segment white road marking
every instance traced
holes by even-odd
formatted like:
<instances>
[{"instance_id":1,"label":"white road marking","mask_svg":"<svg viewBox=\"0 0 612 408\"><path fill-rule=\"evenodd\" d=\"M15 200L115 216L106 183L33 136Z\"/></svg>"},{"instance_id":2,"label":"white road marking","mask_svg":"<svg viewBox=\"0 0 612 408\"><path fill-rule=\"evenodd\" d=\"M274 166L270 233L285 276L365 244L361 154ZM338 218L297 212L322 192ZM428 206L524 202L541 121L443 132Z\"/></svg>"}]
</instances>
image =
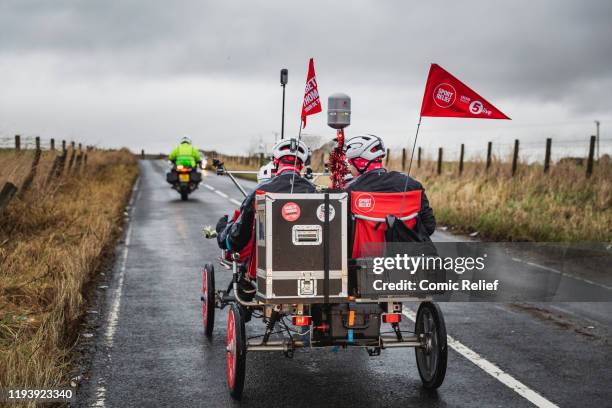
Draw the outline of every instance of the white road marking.
<instances>
[{"instance_id":1,"label":"white road marking","mask_svg":"<svg viewBox=\"0 0 612 408\"><path fill-rule=\"evenodd\" d=\"M536 406L544 408L558 408L558 406L545 398L516 379L463 344L449 335L447 335L447 345L487 373ZM415 323L416 320L416 313L409 309L403 308L403 314Z\"/></svg>"},{"instance_id":2,"label":"white road marking","mask_svg":"<svg viewBox=\"0 0 612 408\"><path fill-rule=\"evenodd\" d=\"M219 190L214 190L215 193L222 197L227 199L228 197L229 199L229 196L221 191Z\"/></svg>"},{"instance_id":3,"label":"white road marking","mask_svg":"<svg viewBox=\"0 0 612 408\"><path fill-rule=\"evenodd\" d=\"M608 290L612 290L612 287L583 278L572 275L558 270L553 268L542 265L532 262L527 261L517 258L512 258L512 260L519 263L523 263L537 268L558 274L562 276L566 277L600 287Z\"/></svg>"},{"instance_id":4,"label":"white road marking","mask_svg":"<svg viewBox=\"0 0 612 408\"><path fill-rule=\"evenodd\" d=\"M204 184L205 187L212 191L215 191L215 188L212 186L208 184Z\"/></svg>"},{"instance_id":5,"label":"white road marking","mask_svg":"<svg viewBox=\"0 0 612 408\"><path fill-rule=\"evenodd\" d=\"M229 201L236 205L240 207L242 203L235 199L231 198L230 200L229 198Z\"/></svg>"},{"instance_id":6,"label":"white road marking","mask_svg":"<svg viewBox=\"0 0 612 408\"><path fill-rule=\"evenodd\" d=\"M128 222L128 228L125 235L125 240L119 272L119 276L118 281L110 311L107 321L107 325L105 333L106 345L109 348L113 346L113 341L118 323L122 292L125 277L127 260L129 252L129 246L131 241L132 231L132 223L130 219ZM100 378L96 393L96 400L93 406L98 407L105 407L105 401L106 389L104 385L104 379ZM133 205L139 192L138 188L140 179L137 179L132 190L132 196L128 205L131 211L130 218L132 218L135 210Z\"/></svg>"}]
</instances>

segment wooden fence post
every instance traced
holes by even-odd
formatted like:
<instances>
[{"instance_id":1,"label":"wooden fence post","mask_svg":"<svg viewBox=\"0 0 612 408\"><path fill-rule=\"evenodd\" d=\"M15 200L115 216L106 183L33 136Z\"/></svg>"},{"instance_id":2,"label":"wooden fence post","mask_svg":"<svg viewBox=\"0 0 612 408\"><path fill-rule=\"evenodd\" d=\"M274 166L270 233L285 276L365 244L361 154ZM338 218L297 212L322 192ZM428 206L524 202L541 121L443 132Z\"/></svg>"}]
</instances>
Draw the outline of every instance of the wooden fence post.
<instances>
[{"instance_id":1,"label":"wooden fence post","mask_svg":"<svg viewBox=\"0 0 612 408\"><path fill-rule=\"evenodd\" d=\"M20 135L15 135L15 150L19 151L20 149L21 151L21 139Z\"/></svg>"},{"instance_id":2,"label":"wooden fence post","mask_svg":"<svg viewBox=\"0 0 612 408\"><path fill-rule=\"evenodd\" d=\"M390 148L387 148L386 151L385 166L388 166L390 159Z\"/></svg>"},{"instance_id":3,"label":"wooden fence post","mask_svg":"<svg viewBox=\"0 0 612 408\"><path fill-rule=\"evenodd\" d=\"M515 139L514 149L512 165L512 176L514 177L516 173L518 165L519 144L519 139Z\"/></svg>"},{"instance_id":4,"label":"wooden fence post","mask_svg":"<svg viewBox=\"0 0 612 408\"><path fill-rule=\"evenodd\" d=\"M464 167L464 144L461 144L460 156L459 165L459 175L461 175L463 171Z\"/></svg>"},{"instance_id":5,"label":"wooden fence post","mask_svg":"<svg viewBox=\"0 0 612 408\"><path fill-rule=\"evenodd\" d=\"M486 167L487 172L491 165L492 151L492 142L488 142L487 147Z\"/></svg>"},{"instance_id":6,"label":"wooden fence post","mask_svg":"<svg viewBox=\"0 0 612 408\"><path fill-rule=\"evenodd\" d=\"M55 149L55 140L56 139L52 138L50 140L50 150L54 151Z\"/></svg>"},{"instance_id":7,"label":"wooden fence post","mask_svg":"<svg viewBox=\"0 0 612 408\"><path fill-rule=\"evenodd\" d=\"M72 147L67 170L69 173L72 169L75 159L76 150L73 148Z\"/></svg>"},{"instance_id":8,"label":"wooden fence post","mask_svg":"<svg viewBox=\"0 0 612 408\"><path fill-rule=\"evenodd\" d=\"M437 174L440 175L442 170L442 164L443 152L443 148L441 147L440 146L439 150L437 168Z\"/></svg>"},{"instance_id":9,"label":"wooden fence post","mask_svg":"<svg viewBox=\"0 0 612 408\"><path fill-rule=\"evenodd\" d=\"M28 175L24 181L19 191L19 197L23 197L30 188L32 184L36 174L41 155L40 144L40 137L36 137L35 141L36 145L35 155L32 162L30 171Z\"/></svg>"},{"instance_id":10,"label":"wooden fence post","mask_svg":"<svg viewBox=\"0 0 612 408\"><path fill-rule=\"evenodd\" d=\"M551 154L551 149L552 139L547 137L546 142L546 146L544 164L544 173L546 173L549 171Z\"/></svg>"},{"instance_id":11,"label":"wooden fence post","mask_svg":"<svg viewBox=\"0 0 612 408\"><path fill-rule=\"evenodd\" d=\"M17 191L17 187L13 184L9 182L5 183L5 184L0 192L0 212L7 206Z\"/></svg>"},{"instance_id":12,"label":"wooden fence post","mask_svg":"<svg viewBox=\"0 0 612 408\"><path fill-rule=\"evenodd\" d=\"M406 148L402 148L402 171L405 171L406 169Z\"/></svg>"},{"instance_id":13,"label":"wooden fence post","mask_svg":"<svg viewBox=\"0 0 612 408\"><path fill-rule=\"evenodd\" d=\"M141 159L143 159L144 161L145 157L145 152L143 148L141 151Z\"/></svg>"},{"instance_id":14,"label":"wooden fence post","mask_svg":"<svg viewBox=\"0 0 612 408\"><path fill-rule=\"evenodd\" d=\"M595 150L596 136L591 136L590 139L589 152L587 162L586 176L589 177L592 175L594 163L594 154Z\"/></svg>"},{"instance_id":15,"label":"wooden fence post","mask_svg":"<svg viewBox=\"0 0 612 408\"><path fill-rule=\"evenodd\" d=\"M66 150L66 141L64 140L62 140L62 151L65 152L66 152L67 148Z\"/></svg>"},{"instance_id":16,"label":"wooden fence post","mask_svg":"<svg viewBox=\"0 0 612 408\"><path fill-rule=\"evenodd\" d=\"M418 147L417 164L417 168L420 168L421 166L421 162L422 148L420 147Z\"/></svg>"},{"instance_id":17,"label":"wooden fence post","mask_svg":"<svg viewBox=\"0 0 612 408\"><path fill-rule=\"evenodd\" d=\"M73 141L71 141L71 147L74 151L75 147L75 142Z\"/></svg>"},{"instance_id":18,"label":"wooden fence post","mask_svg":"<svg viewBox=\"0 0 612 408\"><path fill-rule=\"evenodd\" d=\"M36 137L35 138L35 148L36 150L40 150L41 149L40 144L40 137L38 136Z\"/></svg>"}]
</instances>

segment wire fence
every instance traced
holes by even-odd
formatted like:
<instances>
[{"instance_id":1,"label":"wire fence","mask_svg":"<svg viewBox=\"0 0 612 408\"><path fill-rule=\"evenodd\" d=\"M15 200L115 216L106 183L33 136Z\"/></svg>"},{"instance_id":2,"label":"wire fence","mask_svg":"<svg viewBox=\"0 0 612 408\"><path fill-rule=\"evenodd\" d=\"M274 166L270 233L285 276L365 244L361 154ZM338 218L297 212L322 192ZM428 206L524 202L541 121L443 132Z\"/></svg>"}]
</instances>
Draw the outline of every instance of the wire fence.
<instances>
[{"instance_id":1,"label":"wire fence","mask_svg":"<svg viewBox=\"0 0 612 408\"><path fill-rule=\"evenodd\" d=\"M6 208L14 197L22 197L33 187L35 178L39 179L42 184L48 186L58 181L63 177L78 174L87 167L88 153L94 148L90 146L84 148L82 143L61 141L57 145L55 139L42 139L38 137L24 137L17 135L11 138L4 137L0 138L0 154L4 151L9 154L4 154L0 157L4 162L0 172L0 186L0 213ZM31 161L24 172L23 162L31 157ZM45 152L45 156L43 160L43 152Z\"/></svg>"}]
</instances>

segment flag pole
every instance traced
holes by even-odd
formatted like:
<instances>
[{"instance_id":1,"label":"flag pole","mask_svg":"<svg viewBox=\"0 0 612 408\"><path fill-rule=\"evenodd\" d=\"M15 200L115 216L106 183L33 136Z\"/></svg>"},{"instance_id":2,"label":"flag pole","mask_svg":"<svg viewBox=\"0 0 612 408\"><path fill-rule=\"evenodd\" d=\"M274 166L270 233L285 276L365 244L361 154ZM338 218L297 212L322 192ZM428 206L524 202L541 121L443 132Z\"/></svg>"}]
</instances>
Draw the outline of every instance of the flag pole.
<instances>
[{"instance_id":1,"label":"flag pole","mask_svg":"<svg viewBox=\"0 0 612 408\"><path fill-rule=\"evenodd\" d=\"M297 163L297 157L298 159L297 153L297 149L299 149L299 144L301 139L301 135L302 131L304 118L300 116L300 126L298 136L296 149L296 153L294 156L294 166L293 164L294 169L291 181L291 188L290 193L292 194L293 192L295 176L296 172L295 170Z\"/></svg>"},{"instance_id":2,"label":"flag pole","mask_svg":"<svg viewBox=\"0 0 612 408\"><path fill-rule=\"evenodd\" d=\"M412 162L413 162L414 152L416 145L418 137L420 127L422 119L422 115L420 115L414 139L408 171L405 183L403 190L402 201L400 209L399 216L401 219L403 212L404 208L405 200L408 184L410 177L409 178Z\"/></svg>"},{"instance_id":3,"label":"flag pole","mask_svg":"<svg viewBox=\"0 0 612 408\"><path fill-rule=\"evenodd\" d=\"M422 118L422 116L419 116L419 120L417 126L416 132L412 149L409 165L408 172L407 171L408 177L410 174L411 166L413 161L414 153L416 146L417 141L420 127Z\"/></svg>"}]
</instances>

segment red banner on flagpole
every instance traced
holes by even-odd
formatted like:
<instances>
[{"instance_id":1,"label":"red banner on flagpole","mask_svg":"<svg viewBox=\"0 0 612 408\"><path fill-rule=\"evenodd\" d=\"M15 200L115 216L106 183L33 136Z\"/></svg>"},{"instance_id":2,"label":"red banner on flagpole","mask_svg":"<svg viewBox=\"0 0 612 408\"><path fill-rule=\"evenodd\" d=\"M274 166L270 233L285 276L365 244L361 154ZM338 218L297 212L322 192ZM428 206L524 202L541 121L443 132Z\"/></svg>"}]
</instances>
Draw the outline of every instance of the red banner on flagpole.
<instances>
[{"instance_id":1,"label":"red banner on flagpole","mask_svg":"<svg viewBox=\"0 0 612 408\"><path fill-rule=\"evenodd\" d=\"M421 116L440 117L453 117L468 118L491 119L511 119L482 97L440 66L432 63L429 73L425 89L421 110Z\"/></svg>"},{"instance_id":2,"label":"red banner on flagpole","mask_svg":"<svg viewBox=\"0 0 612 408\"><path fill-rule=\"evenodd\" d=\"M301 117L304 129L306 126L306 117L313 114L320 113L322 110L318 89L314 67L314 61L311 57L309 65L306 84L303 105L301 115Z\"/></svg>"}]
</instances>

